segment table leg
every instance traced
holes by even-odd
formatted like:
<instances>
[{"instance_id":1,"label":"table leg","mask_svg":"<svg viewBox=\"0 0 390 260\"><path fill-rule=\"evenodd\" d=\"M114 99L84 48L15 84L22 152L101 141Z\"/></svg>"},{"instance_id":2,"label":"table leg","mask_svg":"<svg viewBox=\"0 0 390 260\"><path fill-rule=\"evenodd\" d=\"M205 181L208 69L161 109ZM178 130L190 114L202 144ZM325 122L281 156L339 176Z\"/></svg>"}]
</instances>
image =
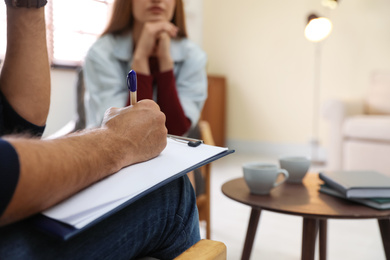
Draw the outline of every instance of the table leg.
<instances>
[{"instance_id":1,"label":"table leg","mask_svg":"<svg viewBox=\"0 0 390 260\"><path fill-rule=\"evenodd\" d=\"M378 219L378 223L380 230L385 253L386 257L386 259L390 259L390 219Z\"/></svg>"},{"instance_id":2,"label":"table leg","mask_svg":"<svg viewBox=\"0 0 390 260\"><path fill-rule=\"evenodd\" d=\"M243 251L241 259L244 260L249 260L252 249L253 244L255 237L260 216L261 211L260 209L252 208L249 221L246 237Z\"/></svg>"},{"instance_id":3,"label":"table leg","mask_svg":"<svg viewBox=\"0 0 390 260\"><path fill-rule=\"evenodd\" d=\"M301 257L302 260L314 260L315 254L315 244L319 226L319 220L311 218L304 218L303 221L302 248Z\"/></svg>"},{"instance_id":4,"label":"table leg","mask_svg":"<svg viewBox=\"0 0 390 260\"><path fill-rule=\"evenodd\" d=\"M319 259L322 260L326 260L327 254L327 219L320 219L319 222Z\"/></svg>"}]
</instances>

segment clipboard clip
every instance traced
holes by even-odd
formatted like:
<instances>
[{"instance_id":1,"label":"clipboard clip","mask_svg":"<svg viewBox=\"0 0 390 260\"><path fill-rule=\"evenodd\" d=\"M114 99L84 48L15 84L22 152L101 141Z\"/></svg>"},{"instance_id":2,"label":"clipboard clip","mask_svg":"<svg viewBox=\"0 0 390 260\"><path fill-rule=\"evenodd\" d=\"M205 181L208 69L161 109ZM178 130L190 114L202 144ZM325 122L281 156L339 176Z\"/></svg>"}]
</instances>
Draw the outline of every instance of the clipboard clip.
<instances>
[{"instance_id":1,"label":"clipboard clip","mask_svg":"<svg viewBox=\"0 0 390 260\"><path fill-rule=\"evenodd\" d=\"M173 140L184 143L187 143L188 146L193 147L197 147L204 142L202 140L191 138L180 136L175 135L167 134L167 137Z\"/></svg>"}]
</instances>

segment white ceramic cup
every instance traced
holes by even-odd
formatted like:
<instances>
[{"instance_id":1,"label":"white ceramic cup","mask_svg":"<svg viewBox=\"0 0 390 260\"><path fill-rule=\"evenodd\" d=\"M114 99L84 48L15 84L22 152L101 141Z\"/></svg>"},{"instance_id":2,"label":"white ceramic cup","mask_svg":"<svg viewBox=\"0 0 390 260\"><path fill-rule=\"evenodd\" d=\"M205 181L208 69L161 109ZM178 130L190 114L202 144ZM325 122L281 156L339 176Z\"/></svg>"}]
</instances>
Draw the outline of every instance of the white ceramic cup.
<instances>
[{"instance_id":1,"label":"white ceramic cup","mask_svg":"<svg viewBox=\"0 0 390 260\"><path fill-rule=\"evenodd\" d=\"M283 157L279 158L280 167L287 170L289 174L289 179L286 181L289 183L302 183L302 180L307 173L309 169L310 165L311 162L309 158L304 156L285 156L287 157Z\"/></svg>"},{"instance_id":2,"label":"white ceramic cup","mask_svg":"<svg viewBox=\"0 0 390 260\"><path fill-rule=\"evenodd\" d=\"M286 181L288 179L289 175L287 171L283 169L281 169L275 164L256 162L248 162L243 165L244 179L249 188L251 193L260 195L264 195L269 194L272 189ZM277 183L277 178L280 174L284 174L284 178Z\"/></svg>"}]
</instances>

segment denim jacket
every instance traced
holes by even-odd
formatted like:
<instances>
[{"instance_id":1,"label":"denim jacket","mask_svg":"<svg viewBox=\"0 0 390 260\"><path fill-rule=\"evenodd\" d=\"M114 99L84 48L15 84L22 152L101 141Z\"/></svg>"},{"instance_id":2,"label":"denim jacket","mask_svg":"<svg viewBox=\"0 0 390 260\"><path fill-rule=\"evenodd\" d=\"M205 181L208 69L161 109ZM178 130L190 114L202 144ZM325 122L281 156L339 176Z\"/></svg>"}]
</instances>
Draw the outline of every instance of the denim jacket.
<instances>
[{"instance_id":1,"label":"denim jacket","mask_svg":"<svg viewBox=\"0 0 390 260\"><path fill-rule=\"evenodd\" d=\"M92 45L87 54L83 65L84 79L86 91L84 97L86 113L86 120L87 128L95 127L101 124L105 111L111 107L125 107L128 96L128 90L126 84L126 77L128 72L131 68L133 51L133 42L131 33L118 36L110 34L102 36ZM170 49L172 58L174 62L174 72L178 94L182 106L185 114L191 120L192 128L197 124L205 101L207 97L207 76L205 68L207 59L205 52L199 47L188 39L172 39Z\"/></svg>"}]
</instances>

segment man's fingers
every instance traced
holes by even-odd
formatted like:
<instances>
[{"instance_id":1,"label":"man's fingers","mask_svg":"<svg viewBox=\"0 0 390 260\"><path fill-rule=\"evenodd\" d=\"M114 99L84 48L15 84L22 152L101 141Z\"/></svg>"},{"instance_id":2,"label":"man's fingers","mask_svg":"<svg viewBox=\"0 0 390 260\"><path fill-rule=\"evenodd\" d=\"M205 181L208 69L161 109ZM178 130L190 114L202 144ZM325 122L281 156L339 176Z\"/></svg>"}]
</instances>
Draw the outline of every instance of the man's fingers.
<instances>
[{"instance_id":1,"label":"man's fingers","mask_svg":"<svg viewBox=\"0 0 390 260\"><path fill-rule=\"evenodd\" d=\"M151 108L160 110L160 106L155 102L151 100L147 99L144 99L139 101L138 100L137 104L147 107L150 107Z\"/></svg>"}]
</instances>

